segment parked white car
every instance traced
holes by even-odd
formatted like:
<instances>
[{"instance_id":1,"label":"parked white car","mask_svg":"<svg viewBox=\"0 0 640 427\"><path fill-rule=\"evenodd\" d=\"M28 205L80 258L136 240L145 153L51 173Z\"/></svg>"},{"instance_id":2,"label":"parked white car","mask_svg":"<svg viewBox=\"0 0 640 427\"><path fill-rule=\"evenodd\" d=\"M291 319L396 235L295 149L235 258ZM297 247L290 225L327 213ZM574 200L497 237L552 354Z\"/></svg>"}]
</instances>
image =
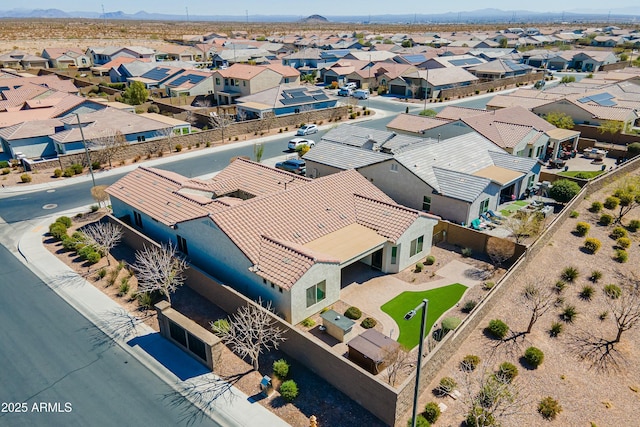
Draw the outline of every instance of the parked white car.
<instances>
[{"instance_id":1,"label":"parked white car","mask_svg":"<svg viewBox=\"0 0 640 427\"><path fill-rule=\"evenodd\" d=\"M354 90L357 89L357 84L354 82L348 82L342 87Z\"/></svg>"},{"instance_id":2,"label":"parked white car","mask_svg":"<svg viewBox=\"0 0 640 427\"><path fill-rule=\"evenodd\" d=\"M303 136L316 133L318 132L318 126L314 124L306 124L301 127L298 130L296 134L298 136Z\"/></svg>"},{"instance_id":3,"label":"parked white car","mask_svg":"<svg viewBox=\"0 0 640 427\"><path fill-rule=\"evenodd\" d=\"M368 99L369 97L369 91L364 89L357 89L359 90L355 90L352 95L354 98L361 99Z\"/></svg>"},{"instance_id":4,"label":"parked white car","mask_svg":"<svg viewBox=\"0 0 640 427\"><path fill-rule=\"evenodd\" d=\"M338 96L344 96L348 97L352 95L353 93L352 89L345 87L343 87L339 89L337 93Z\"/></svg>"},{"instance_id":5,"label":"parked white car","mask_svg":"<svg viewBox=\"0 0 640 427\"><path fill-rule=\"evenodd\" d=\"M306 145L310 146L308 147L312 147L316 144L315 143L314 141L302 138L294 138L288 142L288 149L291 150L295 150L299 147Z\"/></svg>"}]
</instances>

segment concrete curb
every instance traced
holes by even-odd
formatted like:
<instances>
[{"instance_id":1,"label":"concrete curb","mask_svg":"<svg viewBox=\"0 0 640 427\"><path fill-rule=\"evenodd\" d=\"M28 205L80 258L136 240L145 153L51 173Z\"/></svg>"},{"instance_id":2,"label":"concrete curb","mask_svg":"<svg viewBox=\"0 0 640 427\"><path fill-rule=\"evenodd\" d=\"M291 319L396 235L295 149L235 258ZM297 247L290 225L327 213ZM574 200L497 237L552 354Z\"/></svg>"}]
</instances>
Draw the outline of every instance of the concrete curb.
<instances>
[{"instance_id":1,"label":"concrete curb","mask_svg":"<svg viewBox=\"0 0 640 427\"><path fill-rule=\"evenodd\" d=\"M256 425L280 426L285 427L290 425L256 402L252 402L247 395L231 386L221 397L214 401L206 404L185 392L188 388L199 387L206 390L206 385L220 381L219 377L211 373L200 374L183 381L146 351L137 344L128 344L133 340L141 337L166 357L188 370L191 366L194 372L200 372L204 369L199 363L170 342L163 338L139 319L124 310L121 306L85 280L43 247L42 239L55 217L49 217L42 220L29 231L22 235L17 245L18 251L23 258L19 259L26 265L58 295L123 349L176 391L182 395L216 422L225 427ZM114 316L127 319L128 328L123 332L113 321ZM73 215L80 210L74 210L59 214Z\"/></svg>"}]
</instances>

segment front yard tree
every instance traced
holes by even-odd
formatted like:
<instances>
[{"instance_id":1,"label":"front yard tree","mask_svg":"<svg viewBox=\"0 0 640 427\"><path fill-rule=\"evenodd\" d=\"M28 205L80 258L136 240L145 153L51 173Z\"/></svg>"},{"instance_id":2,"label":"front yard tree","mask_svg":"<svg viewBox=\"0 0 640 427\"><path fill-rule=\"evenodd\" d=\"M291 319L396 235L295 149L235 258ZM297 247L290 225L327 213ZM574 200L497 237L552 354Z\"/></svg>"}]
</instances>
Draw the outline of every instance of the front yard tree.
<instances>
[{"instance_id":1,"label":"front yard tree","mask_svg":"<svg viewBox=\"0 0 640 427\"><path fill-rule=\"evenodd\" d=\"M218 129L221 131L221 135L222 143L224 143L225 139L225 129L235 122L235 117L232 115L228 115L224 113L221 115L214 113L210 113L209 122L211 129Z\"/></svg>"},{"instance_id":2,"label":"front yard tree","mask_svg":"<svg viewBox=\"0 0 640 427\"><path fill-rule=\"evenodd\" d=\"M116 158L118 154L124 150L128 144L124 135L120 131L109 128L107 128L98 136L90 140L89 143L90 148L98 149L100 153L108 163L110 168L112 166L112 160Z\"/></svg>"},{"instance_id":3,"label":"front yard tree","mask_svg":"<svg viewBox=\"0 0 640 427\"><path fill-rule=\"evenodd\" d=\"M571 117L565 113L554 111L556 112L551 112L545 115L544 118L545 120L558 128L563 129L572 129L575 125Z\"/></svg>"},{"instance_id":4,"label":"front yard tree","mask_svg":"<svg viewBox=\"0 0 640 427\"><path fill-rule=\"evenodd\" d=\"M171 304L171 294L184 284L185 278L182 274L188 266L185 260L177 255L175 246L170 242L160 247L156 246L146 246L135 254L136 262L133 266L137 276L139 289L142 292L148 292L158 291L162 293Z\"/></svg>"},{"instance_id":5,"label":"front yard tree","mask_svg":"<svg viewBox=\"0 0 640 427\"><path fill-rule=\"evenodd\" d=\"M580 192L580 186L573 181L566 179L561 179L554 182L549 192L549 196L555 200L560 203L567 203Z\"/></svg>"},{"instance_id":6,"label":"front yard tree","mask_svg":"<svg viewBox=\"0 0 640 427\"><path fill-rule=\"evenodd\" d=\"M147 101L149 96L149 92L143 83L137 81L133 81L126 89L123 94L123 99L127 104L134 105L138 105L142 104Z\"/></svg>"},{"instance_id":7,"label":"front yard tree","mask_svg":"<svg viewBox=\"0 0 640 427\"><path fill-rule=\"evenodd\" d=\"M100 252L107 257L108 265L110 265L109 253L120 241L123 235L122 227L116 224L109 222L97 222L87 226L82 231L86 238L88 244L93 245Z\"/></svg>"},{"instance_id":8,"label":"front yard tree","mask_svg":"<svg viewBox=\"0 0 640 427\"><path fill-rule=\"evenodd\" d=\"M278 348L280 343L285 341L284 331L275 325L275 321L271 315L272 307L270 301L262 308L262 301L258 299L258 305L250 304L238 308L236 312L231 316L228 328L218 328L211 322L211 326L215 333L242 358L249 357L255 371L259 371L259 356L265 351L270 351Z\"/></svg>"}]
</instances>

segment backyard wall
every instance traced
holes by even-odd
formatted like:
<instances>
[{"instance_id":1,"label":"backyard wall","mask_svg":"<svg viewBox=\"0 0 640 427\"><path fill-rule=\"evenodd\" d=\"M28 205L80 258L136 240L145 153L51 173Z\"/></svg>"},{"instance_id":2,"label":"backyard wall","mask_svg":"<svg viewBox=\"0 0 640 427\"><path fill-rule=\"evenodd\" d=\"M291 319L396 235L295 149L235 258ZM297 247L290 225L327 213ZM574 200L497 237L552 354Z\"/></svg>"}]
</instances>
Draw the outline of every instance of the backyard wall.
<instances>
[{"instance_id":1,"label":"backyard wall","mask_svg":"<svg viewBox=\"0 0 640 427\"><path fill-rule=\"evenodd\" d=\"M525 84L544 79L544 72L539 72L520 76L512 77L490 81L472 84L470 85L440 90L439 98L443 99L457 97L466 96L474 94L478 91L478 93L485 93L493 89L494 91L503 87L518 84Z\"/></svg>"},{"instance_id":2,"label":"backyard wall","mask_svg":"<svg viewBox=\"0 0 640 427\"><path fill-rule=\"evenodd\" d=\"M572 130L581 132L580 133L581 138L586 138L602 142L608 142L624 146L634 142L640 142L640 135L619 133L612 135L609 133L601 133L598 126L594 126L579 124L575 124Z\"/></svg>"}]
</instances>

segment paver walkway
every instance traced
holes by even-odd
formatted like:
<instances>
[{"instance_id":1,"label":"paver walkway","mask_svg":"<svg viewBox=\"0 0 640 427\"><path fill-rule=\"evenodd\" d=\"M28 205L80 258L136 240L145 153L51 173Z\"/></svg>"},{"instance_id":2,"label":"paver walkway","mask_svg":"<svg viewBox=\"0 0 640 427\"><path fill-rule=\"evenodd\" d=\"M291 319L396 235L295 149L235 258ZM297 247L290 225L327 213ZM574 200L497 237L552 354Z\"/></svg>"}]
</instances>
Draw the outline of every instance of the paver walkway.
<instances>
[{"instance_id":1,"label":"paver walkway","mask_svg":"<svg viewBox=\"0 0 640 427\"><path fill-rule=\"evenodd\" d=\"M421 283L408 283L390 275L379 276L362 283L353 283L342 289L340 299L350 305L357 306L364 312L378 320L383 325L383 333L393 339L397 339L399 335L399 327L392 318L381 310L381 306L401 293L407 291L419 292L445 286L456 283L464 284L468 289L482 282L483 271L461 261L453 260L436 271L436 275L443 278Z\"/></svg>"}]
</instances>

